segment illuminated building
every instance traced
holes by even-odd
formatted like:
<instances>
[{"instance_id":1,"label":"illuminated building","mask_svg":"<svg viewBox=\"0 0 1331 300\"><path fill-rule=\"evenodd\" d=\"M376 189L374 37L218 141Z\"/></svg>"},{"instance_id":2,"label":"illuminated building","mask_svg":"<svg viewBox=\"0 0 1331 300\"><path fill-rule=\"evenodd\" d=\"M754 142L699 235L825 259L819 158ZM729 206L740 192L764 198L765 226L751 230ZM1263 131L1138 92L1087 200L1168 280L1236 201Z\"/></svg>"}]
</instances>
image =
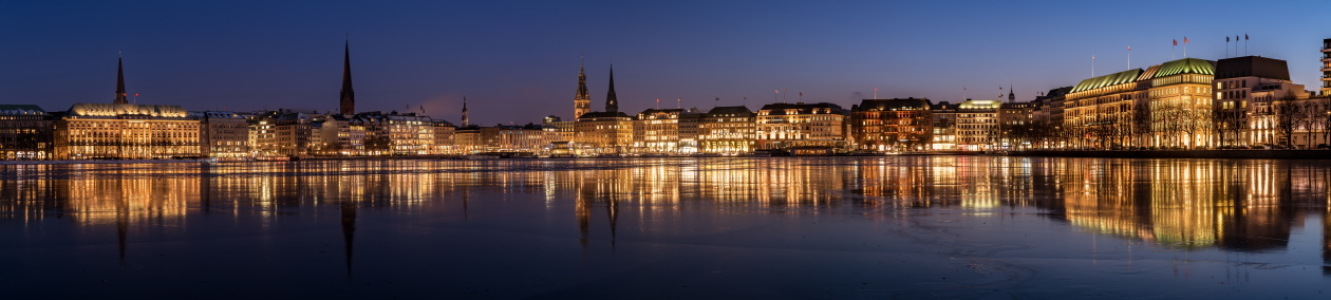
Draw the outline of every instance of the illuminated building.
<instances>
[{"instance_id":1,"label":"illuminated building","mask_svg":"<svg viewBox=\"0 0 1331 300\"><path fill-rule=\"evenodd\" d=\"M54 150L56 159L158 159L200 157L200 121L189 118L188 114L181 106L166 105L111 104L99 103L80 103L74 105L55 123Z\"/></svg>"},{"instance_id":2,"label":"illuminated building","mask_svg":"<svg viewBox=\"0 0 1331 300\"><path fill-rule=\"evenodd\" d=\"M1186 58L1167 62L1144 69L1134 69L1082 80L1065 97L1063 130L1069 135L1069 147L1107 148L1128 147L1157 147L1188 148L1214 145L1211 86L1214 75L1214 64L1208 60Z\"/></svg>"},{"instance_id":3,"label":"illuminated building","mask_svg":"<svg viewBox=\"0 0 1331 300\"><path fill-rule=\"evenodd\" d=\"M1063 114L1063 129L1068 136L1068 146L1078 148L1109 148L1119 146L1135 146L1141 144L1136 138L1150 133L1151 128L1149 112L1147 108L1147 92L1152 76L1160 66L1151 66L1148 71L1134 69L1082 80L1065 95Z\"/></svg>"},{"instance_id":4,"label":"illuminated building","mask_svg":"<svg viewBox=\"0 0 1331 300\"><path fill-rule=\"evenodd\" d=\"M633 123L632 118L621 112L590 112L580 117L574 125L574 142L582 147L597 153L624 153L633 143Z\"/></svg>"},{"instance_id":5,"label":"illuminated building","mask_svg":"<svg viewBox=\"0 0 1331 300\"><path fill-rule=\"evenodd\" d=\"M850 134L857 148L862 150L879 151L924 150L930 143L933 132L932 103L926 98L917 99L912 97L899 99L865 99L851 108Z\"/></svg>"},{"instance_id":6,"label":"illuminated building","mask_svg":"<svg viewBox=\"0 0 1331 300\"><path fill-rule=\"evenodd\" d=\"M1278 144L1277 118L1273 105L1274 101L1308 98L1303 86L1290 81L1287 64L1282 60L1253 56L1222 59L1216 62L1215 79L1213 83L1216 126L1220 146L1249 146Z\"/></svg>"},{"instance_id":7,"label":"illuminated building","mask_svg":"<svg viewBox=\"0 0 1331 300\"><path fill-rule=\"evenodd\" d=\"M998 119L999 119L1000 138L997 145L1005 149L1023 149L1032 147L1035 143L1035 139L1042 133L1042 124L1036 123L1036 107L1038 103L1034 102L1025 102L1021 103L1013 102L1009 102L1000 104Z\"/></svg>"},{"instance_id":8,"label":"illuminated building","mask_svg":"<svg viewBox=\"0 0 1331 300\"><path fill-rule=\"evenodd\" d=\"M597 153L602 154L623 153L627 152L628 148L633 146L633 123L632 118L622 112L618 112L618 102L614 84L613 67L611 67L609 75L609 84L606 103L606 112L589 112L579 116L574 125L573 141L580 147L584 149L583 153Z\"/></svg>"},{"instance_id":9,"label":"illuminated building","mask_svg":"<svg viewBox=\"0 0 1331 300\"><path fill-rule=\"evenodd\" d=\"M578 80L578 87L574 99L575 111L573 116L574 120L591 111L591 103L590 94L586 85L586 78L582 62L580 61Z\"/></svg>"},{"instance_id":10,"label":"illuminated building","mask_svg":"<svg viewBox=\"0 0 1331 300\"><path fill-rule=\"evenodd\" d=\"M753 151L755 142L755 114L744 106L729 106L725 107L716 107L704 114L700 121L698 136L700 151L707 153L743 153Z\"/></svg>"},{"instance_id":11,"label":"illuminated building","mask_svg":"<svg viewBox=\"0 0 1331 300\"><path fill-rule=\"evenodd\" d=\"M199 121L200 133L200 151L203 156L227 159L237 159L250 157L249 128L247 120L239 114L232 112L204 111L206 112L193 112L189 114L191 118Z\"/></svg>"},{"instance_id":12,"label":"illuminated building","mask_svg":"<svg viewBox=\"0 0 1331 300\"><path fill-rule=\"evenodd\" d=\"M1065 97L1073 88L1069 86L1052 89L1046 93L1039 96L1033 101L1036 107L1033 113L1033 120L1036 125L1037 131L1035 135L1037 139L1033 146L1044 148L1059 148L1064 147L1064 142L1067 135L1065 130L1063 130Z\"/></svg>"},{"instance_id":13,"label":"illuminated building","mask_svg":"<svg viewBox=\"0 0 1331 300\"><path fill-rule=\"evenodd\" d=\"M1299 99L1276 100L1271 104L1275 115L1274 127L1277 145L1303 149L1310 149L1320 147L1326 144L1331 144L1328 140L1328 125L1331 125L1331 99L1324 96Z\"/></svg>"},{"instance_id":14,"label":"illuminated building","mask_svg":"<svg viewBox=\"0 0 1331 300\"><path fill-rule=\"evenodd\" d=\"M956 116L956 140L957 150L977 151L990 150L999 140L999 120L998 115L1001 104L1000 100L973 100L969 99L958 104Z\"/></svg>"},{"instance_id":15,"label":"illuminated building","mask_svg":"<svg viewBox=\"0 0 1331 300\"><path fill-rule=\"evenodd\" d=\"M1320 95L1326 95L1331 94L1331 39L1323 39L1323 47L1321 51L1322 55L1321 60L1321 70L1324 74L1321 78L1322 85Z\"/></svg>"},{"instance_id":16,"label":"illuminated building","mask_svg":"<svg viewBox=\"0 0 1331 300\"><path fill-rule=\"evenodd\" d=\"M931 125L932 131L929 149L934 150L957 150L957 125L958 109L957 105L944 101L931 106Z\"/></svg>"},{"instance_id":17,"label":"illuminated building","mask_svg":"<svg viewBox=\"0 0 1331 300\"><path fill-rule=\"evenodd\" d=\"M1142 76L1150 76L1149 101L1150 122L1152 134L1150 145L1158 147L1189 148L1214 146L1213 134L1213 106L1212 83L1214 76L1214 62L1192 58L1186 58L1167 62L1150 68Z\"/></svg>"},{"instance_id":18,"label":"illuminated building","mask_svg":"<svg viewBox=\"0 0 1331 300\"><path fill-rule=\"evenodd\" d=\"M461 153L480 153L495 152L518 153L536 153L551 143L544 126L533 124L528 124L523 126L501 125L486 127L480 127L476 126L459 128L454 132L454 140Z\"/></svg>"},{"instance_id":19,"label":"illuminated building","mask_svg":"<svg viewBox=\"0 0 1331 300\"><path fill-rule=\"evenodd\" d=\"M428 154L434 141L433 122L429 117L418 115L414 113L398 113L367 112L356 114L356 118L364 122L366 135L365 142L367 155L409 155Z\"/></svg>"},{"instance_id":20,"label":"illuminated building","mask_svg":"<svg viewBox=\"0 0 1331 300\"><path fill-rule=\"evenodd\" d=\"M366 134L364 120L350 115L330 114L328 115L311 115L310 126L311 135L310 140L309 155L366 155L365 140Z\"/></svg>"},{"instance_id":21,"label":"illuminated building","mask_svg":"<svg viewBox=\"0 0 1331 300\"><path fill-rule=\"evenodd\" d=\"M433 149L432 154L450 154L454 153L456 149L455 138L455 132L457 127L447 121L439 120L433 123L434 128L433 132L434 134Z\"/></svg>"},{"instance_id":22,"label":"illuminated building","mask_svg":"<svg viewBox=\"0 0 1331 300\"><path fill-rule=\"evenodd\" d=\"M253 149L257 156L301 156L310 154L311 140L315 132L312 124L315 114L311 112L301 112L284 109L265 112L250 117L251 132ZM312 145L318 148L322 145Z\"/></svg>"},{"instance_id":23,"label":"illuminated building","mask_svg":"<svg viewBox=\"0 0 1331 300\"><path fill-rule=\"evenodd\" d=\"M648 109L638 114L633 126L634 134L634 148L638 151L652 153L684 153L697 152L697 142L698 122L703 114L692 111L681 109Z\"/></svg>"},{"instance_id":24,"label":"illuminated building","mask_svg":"<svg viewBox=\"0 0 1331 300\"><path fill-rule=\"evenodd\" d=\"M822 149L817 151L826 152L846 146L844 126L847 112L838 105L826 102L810 104L801 103L779 103L764 105L757 113L755 130L757 138L757 148L761 150Z\"/></svg>"},{"instance_id":25,"label":"illuminated building","mask_svg":"<svg viewBox=\"0 0 1331 300\"><path fill-rule=\"evenodd\" d=\"M52 155L53 141L53 116L36 105L0 105L0 159L7 160L34 160L50 159Z\"/></svg>"},{"instance_id":26,"label":"illuminated building","mask_svg":"<svg viewBox=\"0 0 1331 300\"><path fill-rule=\"evenodd\" d=\"M553 142L573 142L575 121L564 121L560 118L552 115L544 118L543 121L544 129L549 139Z\"/></svg>"}]
</instances>

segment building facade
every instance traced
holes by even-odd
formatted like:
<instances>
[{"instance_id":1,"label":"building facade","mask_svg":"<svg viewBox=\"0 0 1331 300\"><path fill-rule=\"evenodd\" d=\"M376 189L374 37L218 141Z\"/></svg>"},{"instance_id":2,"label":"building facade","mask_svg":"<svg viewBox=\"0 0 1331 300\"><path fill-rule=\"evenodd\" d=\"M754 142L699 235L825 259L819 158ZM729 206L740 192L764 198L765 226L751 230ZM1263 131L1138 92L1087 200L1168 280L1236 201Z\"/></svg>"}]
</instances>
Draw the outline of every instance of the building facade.
<instances>
[{"instance_id":1,"label":"building facade","mask_svg":"<svg viewBox=\"0 0 1331 300\"><path fill-rule=\"evenodd\" d=\"M167 105L114 104L96 103L80 103L72 106L60 119L56 120L54 129L54 158L65 160L104 159L164 159L201 157L199 121L191 118L181 106Z\"/></svg>"},{"instance_id":2,"label":"building facade","mask_svg":"<svg viewBox=\"0 0 1331 300\"><path fill-rule=\"evenodd\" d=\"M755 114L744 106L727 106L725 107L715 107L702 116L699 123L698 138L700 151L705 153L720 154L735 154L751 152L755 150Z\"/></svg>"},{"instance_id":3,"label":"building facade","mask_svg":"<svg viewBox=\"0 0 1331 300\"><path fill-rule=\"evenodd\" d=\"M52 158L54 117L38 106L34 105L0 105L0 160L43 160Z\"/></svg>"},{"instance_id":4,"label":"building facade","mask_svg":"<svg viewBox=\"0 0 1331 300\"><path fill-rule=\"evenodd\" d=\"M925 150L931 142L933 133L932 103L928 99L904 98L902 99L865 99L850 109L850 136L854 143L856 149L862 150L884 152Z\"/></svg>"},{"instance_id":5,"label":"building facade","mask_svg":"<svg viewBox=\"0 0 1331 300\"><path fill-rule=\"evenodd\" d=\"M845 123L849 112L837 105L827 102L808 104L802 103L786 103L768 104L759 109L755 118L756 147L760 150L789 150L801 148L842 149L847 146Z\"/></svg>"}]
</instances>

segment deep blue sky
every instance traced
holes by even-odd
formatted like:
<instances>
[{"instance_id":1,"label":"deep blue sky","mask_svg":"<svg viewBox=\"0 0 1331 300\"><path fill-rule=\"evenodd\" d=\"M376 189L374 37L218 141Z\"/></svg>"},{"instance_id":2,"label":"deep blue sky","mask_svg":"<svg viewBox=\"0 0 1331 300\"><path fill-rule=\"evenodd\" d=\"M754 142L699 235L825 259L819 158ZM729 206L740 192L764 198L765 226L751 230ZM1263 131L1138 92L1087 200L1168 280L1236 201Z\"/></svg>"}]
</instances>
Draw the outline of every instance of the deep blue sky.
<instances>
[{"instance_id":1,"label":"deep blue sky","mask_svg":"<svg viewBox=\"0 0 1331 300\"><path fill-rule=\"evenodd\" d=\"M1127 69L1126 47L1131 45L1134 68L1170 60L1170 40L1189 37L1188 56L1209 59L1225 57L1225 35L1250 34L1249 53L1288 60L1295 82L1317 87L1320 40L1331 37L1330 1L1119 1L764 1L419 1L220 1L206 4L182 1L0 1L0 103L38 104L48 110L62 110L77 102L110 102L113 96L116 54L123 51L129 93L141 93L138 103L182 105L191 110L220 109L240 111L282 108L337 110L343 40L349 33L359 111L425 109L427 114L457 123L461 96L467 94L473 122L482 124L539 122L541 115L571 116L579 53L584 53L595 110L603 109L608 65L614 64L621 111L634 112L653 107L659 97L663 107L674 107L677 97L688 107L711 108L717 96L723 105L737 105L747 96L750 109L773 101L773 89L788 90L793 103L803 91L805 101L828 101L849 107L879 88L878 97L927 97L937 101L997 97L999 86L1015 85L1019 101L1031 99L1040 91L1074 84L1091 75L1091 55L1097 56L1096 73L1100 75Z\"/></svg>"}]
</instances>

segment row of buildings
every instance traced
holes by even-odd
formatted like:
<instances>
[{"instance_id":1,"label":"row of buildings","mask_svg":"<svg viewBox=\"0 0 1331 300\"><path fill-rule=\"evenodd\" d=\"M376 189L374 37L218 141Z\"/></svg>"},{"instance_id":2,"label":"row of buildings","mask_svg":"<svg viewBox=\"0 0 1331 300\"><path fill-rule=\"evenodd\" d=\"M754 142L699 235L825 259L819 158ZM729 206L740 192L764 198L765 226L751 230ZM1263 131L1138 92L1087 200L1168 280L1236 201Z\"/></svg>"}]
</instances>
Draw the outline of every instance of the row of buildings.
<instances>
[{"instance_id":1,"label":"row of buildings","mask_svg":"<svg viewBox=\"0 0 1331 300\"><path fill-rule=\"evenodd\" d=\"M349 49L345 49L340 107L337 113L288 110L251 112L187 111L181 106L132 104L126 100L122 62L118 67L116 96L111 103L78 103L63 111L48 112L35 105L0 105L0 159L156 159L210 157L225 159L314 156L506 154L595 155L648 154L735 154L762 151L787 151L799 154L827 154L840 152L971 151L1042 148L1120 149L1125 148L1318 148L1331 142L1331 39L1326 39L1321 54L1322 86L1319 94L1292 82L1284 60L1254 56L1234 57L1214 61L1186 58L1081 80L1076 85L1052 89L1029 101L1017 102L1010 88L1007 101L968 99L954 103L918 98L866 99L848 109L833 103L771 103L754 110L744 106L720 106L709 109L648 109L632 115L619 111L611 68L604 111L593 111L584 71L580 69L572 120L549 116L539 124L482 126L471 124L464 98L460 125L414 113L382 112L355 112Z\"/></svg>"}]
</instances>

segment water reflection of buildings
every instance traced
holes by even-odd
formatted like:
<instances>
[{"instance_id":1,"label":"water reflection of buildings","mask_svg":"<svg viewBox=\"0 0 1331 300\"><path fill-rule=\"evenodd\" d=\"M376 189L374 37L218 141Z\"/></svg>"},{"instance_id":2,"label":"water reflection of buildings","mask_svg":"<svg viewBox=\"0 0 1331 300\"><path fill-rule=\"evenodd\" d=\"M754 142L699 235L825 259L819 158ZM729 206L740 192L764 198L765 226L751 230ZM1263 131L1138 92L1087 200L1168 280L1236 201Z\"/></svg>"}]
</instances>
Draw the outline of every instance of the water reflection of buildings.
<instances>
[{"instance_id":1,"label":"water reflection of buildings","mask_svg":"<svg viewBox=\"0 0 1331 300\"><path fill-rule=\"evenodd\" d=\"M613 245L624 233L667 232L691 226L692 215L718 216L753 214L819 214L831 209L849 210L880 220L907 218L911 208L952 207L983 213L1006 209L1041 209L1047 216L1096 233L1150 241L1169 247L1187 249L1218 247L1235 251L1259 251L1286 248L1293 226L1314 212L1322 217L1325 239L1331 239L1331 212L1326 210L1331 165L1264 160L1172 160L1082 159L968 156L901 156L852 158L665 158L536 160L363 160L199 165L187 164L136 164L18 165L0 166L0 219L32 224L51 217L71 220L82 226L114 226L122 248L134 228L183 227L193 214L228 214L258 216L259 226L269 227L286 210L307 207L336 208L339 215L347 270L350 275L358 220L366 210L392 210L418 214L434 204L458 212L466 222L468 202L503 201L533 196L544 201L547 212L559 213L570 198L582 245L605 238ZM1324 242L1324 259L1331 263L1331 242Z\"/></svg>"}]
</instances>

